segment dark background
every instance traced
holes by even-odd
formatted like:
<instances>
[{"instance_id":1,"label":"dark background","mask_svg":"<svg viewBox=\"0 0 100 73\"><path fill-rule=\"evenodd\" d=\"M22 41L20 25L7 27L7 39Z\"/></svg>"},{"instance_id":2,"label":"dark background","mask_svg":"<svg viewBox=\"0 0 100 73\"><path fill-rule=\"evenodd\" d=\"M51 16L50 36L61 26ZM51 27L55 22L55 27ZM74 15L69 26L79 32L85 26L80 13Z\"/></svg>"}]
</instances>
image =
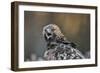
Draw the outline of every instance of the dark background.
<instances>
[{"instance_id":1,"label":"dark background","mask_svg":"<svg viewBox=\"0 0 100 73\"><path fill-rule=\"evenodd\" d=\"M46 50L46 43L44 39L42 34L43 26L47 25L51 23L52 24L57 24L61 30L62 32L69 41L76 43L79 50L85 55L89 53L90 49L90 15L88 14L83 14L67 13L60 13L44 12L39 12L29 11L25 11L24 14L24 21L25 19L24 24L24 49L25 47L24 54L25 52L24 56L24 60L27 61L39 60L38 59L38 58L42 60L43 58L44 51Z\"/></svg>"}]
</instances>

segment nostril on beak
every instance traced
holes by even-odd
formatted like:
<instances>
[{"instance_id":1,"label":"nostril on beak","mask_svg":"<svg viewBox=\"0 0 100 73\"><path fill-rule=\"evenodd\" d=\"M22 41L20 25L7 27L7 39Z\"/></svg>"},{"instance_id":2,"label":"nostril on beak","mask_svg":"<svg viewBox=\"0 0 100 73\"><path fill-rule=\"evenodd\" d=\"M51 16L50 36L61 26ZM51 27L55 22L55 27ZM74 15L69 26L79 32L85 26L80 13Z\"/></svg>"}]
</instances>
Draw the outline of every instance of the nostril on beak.
<instances>
[{"instance_id":1,"label":"nostril on beak","mask_svg":"<svg viewBox=\"0 0 100 73\"><path fill-rule=\"evenodd\" d=\"M49 37L51 34L51 33L47 33Z\"/></svg>"}]
</instances>

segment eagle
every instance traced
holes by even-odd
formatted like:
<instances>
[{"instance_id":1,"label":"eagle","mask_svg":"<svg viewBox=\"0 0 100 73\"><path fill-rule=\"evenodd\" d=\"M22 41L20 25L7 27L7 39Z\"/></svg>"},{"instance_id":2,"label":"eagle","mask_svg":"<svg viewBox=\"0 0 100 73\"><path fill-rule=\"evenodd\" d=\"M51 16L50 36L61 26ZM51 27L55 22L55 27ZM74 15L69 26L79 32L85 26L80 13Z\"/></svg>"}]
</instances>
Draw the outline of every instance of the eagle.
<instances>
[{"instance_id":1,"label":"eagle","mask_svg":"<svg viewBox=\"0 0 100 73\"><path fill-rule=\"evenodd\" d=\"M61 31L59 27L55 24L47 24L49 25L45 25L43 28L43 36L47 44L46 48L47 46L47 48L44 53L44 56L45 60L63 60L78 59L84 59L85 58L83 54L79 51L75 43L68 41L68 40Z\"/></svg>"}]
</instances>

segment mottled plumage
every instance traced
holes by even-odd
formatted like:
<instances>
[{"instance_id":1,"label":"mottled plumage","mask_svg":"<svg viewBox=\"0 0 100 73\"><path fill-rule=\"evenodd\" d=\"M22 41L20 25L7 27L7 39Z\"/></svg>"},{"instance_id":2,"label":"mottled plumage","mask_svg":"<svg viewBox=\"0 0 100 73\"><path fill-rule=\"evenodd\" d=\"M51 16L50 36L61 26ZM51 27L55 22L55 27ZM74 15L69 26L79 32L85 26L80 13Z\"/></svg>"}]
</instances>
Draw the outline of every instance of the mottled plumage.
<instances>
[{"instance_id":1,"label":"mottled plumage","mask_svg":"<svg viewBox=\"0 0 100 73\"><path fill-rule=\"evenodd\" d=\"M85 58L82 54L77 48L75 43L68 41L68 39L64 36L59 27L55 24L49 24L43 27L43 35L47 43L47 48L44 54L44 58L47 60L61 60L76 59L81 59Z\"/></svg>"}]
</instances>

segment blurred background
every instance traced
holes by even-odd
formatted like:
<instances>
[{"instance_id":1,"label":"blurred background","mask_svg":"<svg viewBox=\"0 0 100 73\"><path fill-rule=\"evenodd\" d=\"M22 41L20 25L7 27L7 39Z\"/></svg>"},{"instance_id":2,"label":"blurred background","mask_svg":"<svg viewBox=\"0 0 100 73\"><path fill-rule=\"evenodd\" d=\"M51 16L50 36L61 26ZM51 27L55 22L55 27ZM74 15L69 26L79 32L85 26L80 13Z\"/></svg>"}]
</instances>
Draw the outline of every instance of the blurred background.
<instances>
[{"instance_id":1,"label":"blurred background","mask_svg":"<svg viewBox=\"0 0 100 73\"><path fill-rule=\"evenodd\" d=\"M61 13L45 12L39 12L29 11L25 11L24 14L24 21L25 19L24 24L24 50L25 48L24 53L25 51L24 56L24 61L38 61L36 60L40 61L43 60L43 56L44 52L47 48L46 47L46 43L44 38L42 34L43 27L46 25L51 24L57 24L61 30L62 32L68 40L76 44L78 49L87 57L85 58L90 58L90 15L88 14L84 14L68 13Z\"/></svg>"}]
</instances>

